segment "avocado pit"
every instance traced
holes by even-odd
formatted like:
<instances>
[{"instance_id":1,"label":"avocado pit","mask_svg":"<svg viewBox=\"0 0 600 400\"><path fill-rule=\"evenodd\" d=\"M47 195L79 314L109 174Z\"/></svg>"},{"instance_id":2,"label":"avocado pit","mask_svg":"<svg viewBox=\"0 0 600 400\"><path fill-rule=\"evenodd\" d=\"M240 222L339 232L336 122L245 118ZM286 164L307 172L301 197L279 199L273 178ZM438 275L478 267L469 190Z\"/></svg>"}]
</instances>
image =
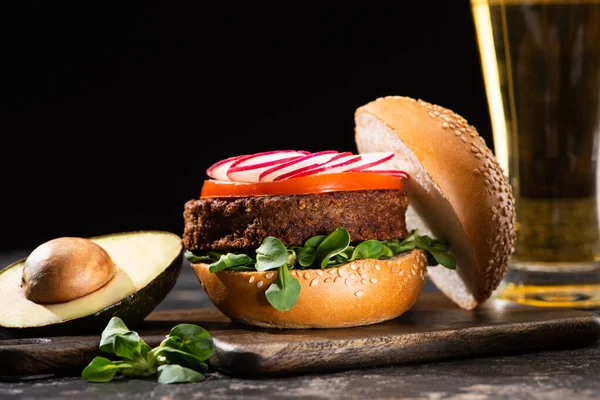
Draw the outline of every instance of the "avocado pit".
<instances>
[{"instance_id":1,"label":"avocado pit","mask_svg":"<svg viewBox=\"0 0 600 400\"><path fill-rule=\"evenodd\" d=\"M96 243L86 238L72 237L61 237L46 242L34 249L24 262L21 285L26 298L38 304L50 304L67 302L87 295L99 289L111 280L116 272L115 264L106 250Z\"/></svg>"}]
</instances>

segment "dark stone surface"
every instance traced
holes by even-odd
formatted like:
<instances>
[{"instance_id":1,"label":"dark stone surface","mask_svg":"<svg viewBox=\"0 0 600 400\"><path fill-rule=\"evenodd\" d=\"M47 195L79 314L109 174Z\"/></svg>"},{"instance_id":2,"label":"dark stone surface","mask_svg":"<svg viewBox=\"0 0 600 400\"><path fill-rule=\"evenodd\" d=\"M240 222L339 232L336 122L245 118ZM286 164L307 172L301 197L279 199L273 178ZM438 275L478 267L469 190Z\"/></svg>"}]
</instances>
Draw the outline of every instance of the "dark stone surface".
<instances>
[{"instance_id":1,"label":"dark stone surface","mask_svg":"<svg viewBox=\"0 0 600 400\"><path fill-rule=\"evenodd\" d=\"M59 376L25 377L19 380L0 382L0 399L154 399L196 398L219 399L312 398L377 399L381 398L426 399L432 400L447 399L481 400L492 399L600 399L600 343L592 347L509 356L498 356L412 365L404 365L275 378L249 380L229 377L219 373L208 373L205 381L198 383L163 385L155 383L154 379L122 379L102 384L91 384L76 376ZM185 261L183 271L175 288L156 310L203 307L212 305L201 289L197 280ZM26 252L15 251L0 257L3 266L22 257ZM436 290L429 282L425 290Z\"/></svg>"}]
</instances>

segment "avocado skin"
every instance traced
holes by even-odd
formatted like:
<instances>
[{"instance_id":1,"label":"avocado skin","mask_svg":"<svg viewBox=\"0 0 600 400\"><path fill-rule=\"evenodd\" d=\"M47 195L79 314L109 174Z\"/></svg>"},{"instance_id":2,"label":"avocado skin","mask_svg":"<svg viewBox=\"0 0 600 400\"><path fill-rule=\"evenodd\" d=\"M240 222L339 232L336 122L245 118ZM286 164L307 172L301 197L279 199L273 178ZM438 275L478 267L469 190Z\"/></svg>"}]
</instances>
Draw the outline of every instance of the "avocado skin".
<instances>
[{"instance_id":1,"label":"avocado skin","mask_svg":"<svg viewBox=\"0 0 600 400\"><path fill-rule=\"evenodd\" d=\"M119 301L95 313L88 315L57 323L43 326L22 328L12 328L0 327L0 340L49 336L68 336L88 334L93 335L101 333L113 316L119 316L130 329L134 329L151 313L173 288L181 272L184 258L184 253L182 249L178 255L165 270L143 288Z\"/></svg>"}]
</instances>

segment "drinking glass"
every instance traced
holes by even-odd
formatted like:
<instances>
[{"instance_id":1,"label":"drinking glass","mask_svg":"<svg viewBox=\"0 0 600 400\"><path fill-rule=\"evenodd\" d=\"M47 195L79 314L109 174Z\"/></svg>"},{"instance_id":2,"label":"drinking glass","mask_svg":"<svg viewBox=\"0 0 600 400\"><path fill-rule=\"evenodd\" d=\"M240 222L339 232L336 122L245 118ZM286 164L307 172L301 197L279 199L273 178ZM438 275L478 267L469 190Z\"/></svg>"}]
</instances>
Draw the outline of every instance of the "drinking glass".
<instances>
[{"instance_id":1,"label":"drinking glass","mask_svg":"<svg viewBox=\"0 0 600 400\"><path fill-rule=\"evenodd\" d=\"M600 0L470 0L493 132L494 151L512 186L515 199L517 240L506 277L495 293L495 297L541 306L595 308L600 306L600 258L598 142L600 135Z\"/></svg>"}]
</instances>

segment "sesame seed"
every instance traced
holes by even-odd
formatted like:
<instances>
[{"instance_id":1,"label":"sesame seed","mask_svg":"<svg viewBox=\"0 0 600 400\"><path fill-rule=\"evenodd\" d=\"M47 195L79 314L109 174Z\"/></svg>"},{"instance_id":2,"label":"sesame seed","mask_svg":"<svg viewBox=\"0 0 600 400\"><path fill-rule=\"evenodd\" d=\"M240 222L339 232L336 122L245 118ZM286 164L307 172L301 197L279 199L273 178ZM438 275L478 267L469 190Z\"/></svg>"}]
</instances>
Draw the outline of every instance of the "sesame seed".
<instances>
[{"instance_id":1,"label":"sesame seed","mask_svg":"<svg viewBox=\"0 0 600 400\"><path fill-rule=\"evenodd\" d=\"M332 281L332 279L328 277L329 278L325 278L324 283L328 283Z\"/></svg>"},{"instance_id":2,"label":"sesame seed","mask_svg":"<svg viewBox=\"0 0 600 400\"><path fill-rule=\"evenodd\" d=\"M401 269L398 274L399 276L403 276L404 274L404 270Z\"/></svg>"},{"instance_id":3,"label":"sesame seed","mask_svg":"<svg viewBox=\"0 0 600 400\"><path fill-rule=\"evenodd\" d=\"M318 270L316 271L317 275L322 276L323 275L323 271L322 270Z\"/></svg>"},{"instance_id":4,"label":"sesame seed","mask_svg":"<svg viewBox=\"0 0 600 400\"><path fill-rule=\"evenodd\" d=\"M364 285L368 282L367 281L366 279L361 279L360 283Z\"/></svg>"},{"instance_id":5,"label":"sesame seed","mask_svg":"<svg viewBox=\"0 0 600 400\"><path fill-rule=\"evenodd\" d=\"M415 270L411 270L411 273L413 276L416 275L416 271Z\"/></svg>"},{"instance_id":6,"label":"sesame seed","mask_svg":"<svg viewBox=\"0 0 600 400\"><path fill-rule=\"evenodd\" d=\"M364 295L364 291L360 290L356 291L354 294L356 295L354 296L361 297Z\"/></svg>"},{"instance_id":7,"label":"sesame seed","mask_svg":"<svg viewBox=\"0 0 600 400\"><path fill-rule=\"evenodd\" d=\"M310 274L307 272L305 272L303 276L305 278L303 279L308 279L310 278Z\"/></svg>"},{"instance_id":8,"label":"sesame seed","mask_svg":"<svg viewBox=\"0 0 600 400\"><path fill-rule=\"evenodd\" d=\"M260 288L263 286L263 281L261 280L257 282L257 287Z\"/></svg>"},{"instance_id":9,"label":"sesame seed","mask_svg":"<svg viewBox=\"0 0 600 400\"><path fill-rule=\"evenodd\" d=\"M352 285L352 280L351 282L350 278L346 278L345 283L346 286L349 287Z\"/></svg>"},{"instance_id":10,"label":"sesame seed","mask_svg":"<svg viewBox=\"0 0 600 400\"><path fill-rule=\"evenodd\" d=\"M356 274L355 273L351 273L349 276L350 279L354 279L356 278Z\"/></svg>"},{"instance_id":11,"label":"sesame seed","mask_svg":"<svg viewBox=\"0 0 600 400\"><path fill-rule=\"evenodd\" d=\"M463 133L459 130L455 130L455 135L457 136L461 136L462 134Z\"/></svg>"},{"instance_id":12,"label":"sesame seed","mask_svg":"<svg viewBox=\"0 0 600 400\"><path fill-rule=\"evenodd\" d=\"M357 270L357 266L356 264L352 264L351 266L350 264L350 269L354 270L355 271Z\"/></svg>"},{"instance_id":13,"label":"sesame seed","mask_svg":"<svg viewBox=\"0 0 600 400\"><path fill-rule=\"evenodd\" d=\"M249 279L249 283L250 283L254 282L255 278L255 276L251 276Z\"/></svg>"},{"instance_id":14,"label":"sesame seed","mask_svg":"<svg viewBox=\"0 0 600 400\"><path fill-rule=\"evenodd\" d=\"M345 272L342 268L338 268L337 271L338 275L341 277L343 277L345 273Z\"/></svg>"},{"instance_id":15,"label":"sesame seed","mask_svg":"<svg viewBox=\"0 0 600 400\"><path fill-rule=\"evenodd\" d=\"M310 282L310 286L316 286L319 282L319 280L318 279L314 279Z\"/></svg>"},{"instance_id":16,"label":"sesame seed","mask_svg":"<svg viewBox=\"0 0 600 400\"><path fill-rule=\"evenodd\" d=\"M274 275L274 273L272 272L270 272L265 275L266 279L269 279L273 277Z\"/></svg>"},{"instance_id":17,"label":"sesame seed","mask_svg":"<svg viewBox=\"0 0 600 400\"><path fill-rule=\"evenodd\" d=\"M375 264L375 269L379 271L380 269L381 271L381 267L377 264Z\"/></svg>"},{"instance_id":18,"label":"sesame seed","mask_svg":"<svg viewBox=\"0 0 600 400\"><path fill-rule=\"evenodd\" d=\"M373 277L374 278L370 278L370 282L373 284L376 284L377 283L377 279Z\"/></svg>"},{"instance_id":19,"label":"sesame seed","mask_svg":"<svg viewBox=\"0 0 600 400\"><path fill-rule=\"evenodd\" d=\"M342 278L338 276L339 277L335 277L334 282L335 283L336 283L342 279Z\"/></svg>"},{"instance_id":20,"label":"sesame seed","mask_svg":"<svg viewBox=\"0 0 600 400\"><path fill-rule=\"evenodd\" d=\"M396 266L392 266L391 271L393 273L395 273L396 269L397 269Z\"/></svg>"},{"instance_id":21,"label":"sesame seed","mask_svg":"<svg viewBox=\"0 0 600 400\"><path fill-rule=\"evenodd\" d=\"M329 269L328 272L329 274L333 274L337 273L336 269Z\"/></svg>"}]
</instances>

